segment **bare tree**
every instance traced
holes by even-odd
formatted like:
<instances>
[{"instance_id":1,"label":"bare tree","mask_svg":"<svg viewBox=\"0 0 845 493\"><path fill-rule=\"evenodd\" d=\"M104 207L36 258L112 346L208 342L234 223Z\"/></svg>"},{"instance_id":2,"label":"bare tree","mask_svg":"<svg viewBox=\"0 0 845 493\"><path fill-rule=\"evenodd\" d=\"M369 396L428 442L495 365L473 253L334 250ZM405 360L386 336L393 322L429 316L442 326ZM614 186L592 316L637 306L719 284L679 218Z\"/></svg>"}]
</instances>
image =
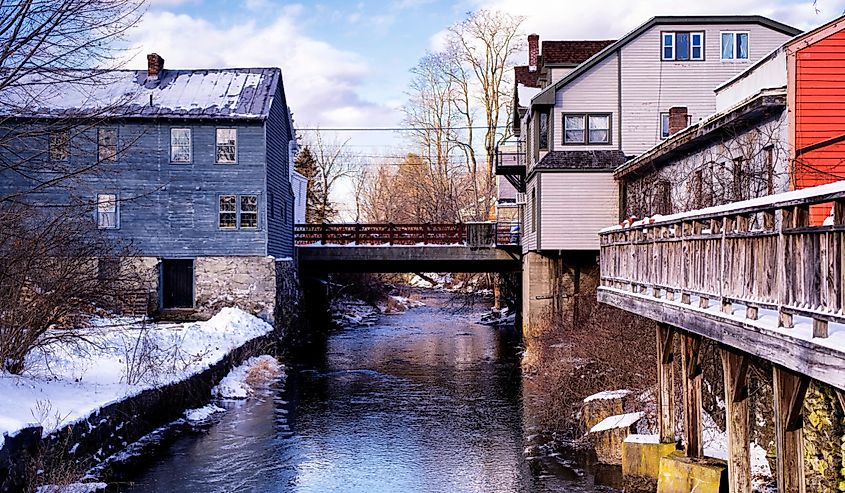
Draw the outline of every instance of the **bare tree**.
<instances>
[{"instance_id":1,"label":"bare tree","mask_svg":"<svg viewBox=\"0 0 845 493\"><path fill-rule=\"evenodd\" d=\"M319 181L319 186L315 188L315 193L319 192L319 196L315 196L315 217L322 219L317 222L325 222L333 220L337 215L336 205L332 199L332 194L342 181L353 178L356 171L360 166L360 158L348 146L349 139L342 141L335 139L326 140L321 131L315 130L306 141L306 145L310 148L313 155L316 171L314 178Z\"/></svg>"}]
</instances>

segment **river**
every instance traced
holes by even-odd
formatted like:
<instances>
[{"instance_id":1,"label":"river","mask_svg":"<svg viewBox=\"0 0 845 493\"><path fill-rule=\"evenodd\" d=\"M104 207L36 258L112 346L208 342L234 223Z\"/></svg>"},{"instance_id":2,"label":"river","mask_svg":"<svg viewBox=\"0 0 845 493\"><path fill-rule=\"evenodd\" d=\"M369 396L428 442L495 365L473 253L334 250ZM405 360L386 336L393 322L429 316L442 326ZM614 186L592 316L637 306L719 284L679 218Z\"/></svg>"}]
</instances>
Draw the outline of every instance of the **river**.
<instances>
[{"instance_id":1,"label":"river","mask_svg":"<svg viewBox=\"0 0 845 493\"><path fill-rule=\"evenodd\" d=\"M210 429L180 437L138 474L121 492L362 492L576 492L615 491L596 485L593 475L549 445L526 422L519 358L520 338L515 330L488 327L474 323L478 314L456 313L446 309L444 295L431 295L424 300L428 305L399 315L383 315L375 326L344 329L331 335L323 348L288 368L288 380L283 389L243 402L222 402L227 411Z\"/></svg>"}]
</instances>

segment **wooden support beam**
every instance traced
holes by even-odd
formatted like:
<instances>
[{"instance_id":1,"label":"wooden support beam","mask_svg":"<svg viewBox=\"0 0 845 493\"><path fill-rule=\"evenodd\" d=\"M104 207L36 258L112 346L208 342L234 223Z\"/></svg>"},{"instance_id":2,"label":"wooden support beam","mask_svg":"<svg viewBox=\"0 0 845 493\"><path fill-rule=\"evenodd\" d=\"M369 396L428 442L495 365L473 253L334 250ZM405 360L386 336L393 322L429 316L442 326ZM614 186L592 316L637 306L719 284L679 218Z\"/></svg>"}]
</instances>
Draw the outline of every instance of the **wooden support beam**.
<instances>
[{"instance_id":1,"label":"wooden support beam","mask_svg":"<svg viewBox=\"0 0 845 493\"><path fill-rule=\"evenodd\" d=\"M684 422L685 452L688 457L703 457L702 422L702 376L700 358L701 337L693 334L685 334L681 336L682 348L682 368L684 396Z\"/></svg>"},{"instance_id":2,"label":"wooden support beam","mask_svg":"<svg viewBox=\"0 0 845 493\"><path fill-rule=\"evenodd\" d=\"M726 417L728 440L728 461L729 489L730 493L751 493L750 436L749 404L747 397L747 378L748 356L722 346L720 350L723 368L725 389ZM737 400L738 396L743 399Z\"/></svg>"},{"instance_id":3,"label":"wooden support beam","mask_svg":"<svg viewBox=\"0 0 845 493\"><path fill-rule=\"evenodd\" d=\"M773 376L774 414L777 456L777 479L778 491L782 493L806 493L806 488L804 475L802 425L801 411L809 383L809 378L778 366L773 365Z\"/></svg>"},{"instance_id":4,"label":"wooden support beam","mask_svg":"<svg viewBox=\"0 0 845 493\"><path fill-rule=\"evenodd\" d=\"M814 319L813 322L813 338L827 338L829 334L828 333L828 323L826 320Z\"/></svg>"},{"instance_id":5,"label":"wooden support beam","mask_svg":"<svg viewBox=\"0 0 845 493\"><path fill-rule=\"evenodd\" d=\"M673 327L665 324L658 324L657 339L658 393L657 391L658 427L661 443L671 443L675 441L674 417L674 373L673 369L674 339L675 331Z\"/></svg>"},{"instance_id":6,"label":"wooden support beam","mask_svg":"<svg viewBox=\"0 0 845 493\"><path fill-rule=\"evenodd\" d=\"M759 311L758 307L752 306L747 306L746 309L746 318L752 320L757 320L759 315Z\"/></svg>"}]
</instances>

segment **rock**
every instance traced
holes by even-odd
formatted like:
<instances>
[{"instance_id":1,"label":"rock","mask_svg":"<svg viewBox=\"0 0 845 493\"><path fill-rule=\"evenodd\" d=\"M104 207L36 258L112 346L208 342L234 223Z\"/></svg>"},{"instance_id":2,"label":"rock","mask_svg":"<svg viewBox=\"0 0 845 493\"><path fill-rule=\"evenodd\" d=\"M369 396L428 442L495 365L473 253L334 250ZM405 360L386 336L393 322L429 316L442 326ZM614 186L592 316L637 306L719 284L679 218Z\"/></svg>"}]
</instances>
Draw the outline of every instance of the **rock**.
<instances>
[{"instance_id":1,"label":"rock","mask_svg":"<svg viewBox=\"0 0 845 493\"><path fill-rule=\"evenodd\" d=\"M618 465L622 464L622 444L627 437L634 432L635 426L638 421L644 417L644 413L640 412L609 416L591 428L589 433L591 437L595 450L599 462L606 464L614 464Z\"/></svg>"}]
</instances>

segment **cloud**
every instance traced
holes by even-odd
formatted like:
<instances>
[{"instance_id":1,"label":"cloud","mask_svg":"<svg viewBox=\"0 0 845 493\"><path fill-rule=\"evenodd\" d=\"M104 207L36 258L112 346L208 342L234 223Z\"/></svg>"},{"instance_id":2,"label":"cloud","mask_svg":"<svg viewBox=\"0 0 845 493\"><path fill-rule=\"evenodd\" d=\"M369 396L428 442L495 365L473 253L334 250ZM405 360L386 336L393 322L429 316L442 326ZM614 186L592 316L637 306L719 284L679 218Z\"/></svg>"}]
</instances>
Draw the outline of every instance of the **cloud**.
<instances>
[{"instance_id":1,"label":"cloud","mask_svg":"<svg viewBox=\"0 0 845 493\"><path fill-rule=\"evenodd\" d=\"M633 1L627 0L604 0L600 8L589 2L569 2L534 0L465 0L465 10L485 9L506 11L513 14L527 16L523 25L525 32L536 32L546 39L597 39L618 38L656 15L716 15L760 14L802 29L812 28L842 14L845 9L845 0L818 0L818 15L811 0L783 0L764 3L759 0L709 0L705 2L681 2L674 0Z\"/></svg>"},{"instance_id":2,"label":"cloud","mask_svg":"<svg viewBox=\"0 0 845 493\"><path fill-rule=\"evenodd\" d=\"M365 60L356 53L337 48L328 43L306 36L298 27L302 10L300 5L281 10L273 20L261 25L252 20L221 27L204 19L185 14L152 11L147 13L133 35L134 44L138 47L137 53L129 63L128 67L144 67L146 53L157 52L165 58L167 68L255 67L281 67L287 98L299 126L320 124L325 127L374 125L395 119L390 110L378 102L364 100L358 93L370 69Z\"/></svg>"}]
</instances>

